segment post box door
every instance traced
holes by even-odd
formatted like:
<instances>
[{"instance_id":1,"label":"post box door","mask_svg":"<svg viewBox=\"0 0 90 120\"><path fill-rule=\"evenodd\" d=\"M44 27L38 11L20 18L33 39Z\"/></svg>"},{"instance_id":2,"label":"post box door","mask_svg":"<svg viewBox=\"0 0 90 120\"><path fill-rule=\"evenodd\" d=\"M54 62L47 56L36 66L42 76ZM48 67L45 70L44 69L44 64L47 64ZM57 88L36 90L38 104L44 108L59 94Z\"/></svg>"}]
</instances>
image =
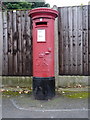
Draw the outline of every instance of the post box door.
<instances>
[{"instance_id":1,"label":"post box door","mask_svg":"<svg viewBox=\"0 0 90 120\"><path fill-rule=\"evenodd\" d=\"M33 49L34 52L33 55L34 53L33 58L34 56L33 60L34 58L33 62L34 60L33 68L33 72L34 76L39 77L39 76L44 77L54 76L54 62L53 57L54 59L54 52L53 54L54 50L53 51L54 47L53 43L54 41L51 42L50 37L53 32L50 28L49 23L49 21L45 21L43 22L36 22L34 23L34 27L35 29L33 30L34 34ZM48 36L48 33L50 33L50 36ZM52 40L52 37L51 38Z\"/></svg>"}]
</instances>

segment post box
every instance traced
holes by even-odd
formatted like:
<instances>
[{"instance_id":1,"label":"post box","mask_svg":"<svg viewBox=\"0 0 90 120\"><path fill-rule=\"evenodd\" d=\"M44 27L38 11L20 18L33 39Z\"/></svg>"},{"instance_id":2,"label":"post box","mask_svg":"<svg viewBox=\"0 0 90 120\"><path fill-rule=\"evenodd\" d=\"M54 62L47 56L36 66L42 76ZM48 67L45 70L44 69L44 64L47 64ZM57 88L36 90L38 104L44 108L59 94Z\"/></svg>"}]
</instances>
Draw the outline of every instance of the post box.
<instances>
[{"instance_id":1,"label":"post box","mask_svg":"<svg viewBox=\"0 0 90 120\"><path fill-rule=\"evenodd\" d=\"M32 29L33 39L33 93L35 98L38 99L49 99L55 96L55 82L54 65L54 21L57 16L58 16L58 12L55 10L47 8L37 8L29 11L29 15L32 19L32 23L33 27Z\"/></svg>"}]
</instances>

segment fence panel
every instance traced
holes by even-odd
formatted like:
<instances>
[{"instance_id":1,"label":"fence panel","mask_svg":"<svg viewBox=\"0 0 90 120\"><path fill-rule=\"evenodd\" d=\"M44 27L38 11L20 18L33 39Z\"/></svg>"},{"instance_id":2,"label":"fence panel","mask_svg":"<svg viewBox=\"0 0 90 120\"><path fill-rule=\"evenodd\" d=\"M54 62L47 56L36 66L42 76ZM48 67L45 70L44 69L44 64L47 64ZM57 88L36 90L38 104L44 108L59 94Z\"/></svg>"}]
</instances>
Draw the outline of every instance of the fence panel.
<instances>
[{"instance_id":1,"label":"fence panel","mask_svg":"<svg viewBox=\"0 0 90 120\"><path fill-rule=\"evenodd\" d=\"M3 12L3 75L11 75L9 76L15 75L19 76L20 75L31 75L32 73L32 57L31 52L32 54L31 49L31 20L29 16L28 15L28 11L18 11L15 10L11 11Z\"/></svg>"},{"instance_id":2,"label":"fence panel","mask_svg":"<svg viewBox=\"0 0 90 120\"><path fill-rule=\"evenodd\" d=\"M89 49L88 39L89 41L88 32L88 23L88 7L90 7L90 6L73 6L71 7L60 7L58 8L59 14L59 47L59 74L62 75L89 75L90 73L90 72L88 72L90 68L89 67L88 59L89 55L88 53L90 48Z\"/></svg>"}]
</instances>

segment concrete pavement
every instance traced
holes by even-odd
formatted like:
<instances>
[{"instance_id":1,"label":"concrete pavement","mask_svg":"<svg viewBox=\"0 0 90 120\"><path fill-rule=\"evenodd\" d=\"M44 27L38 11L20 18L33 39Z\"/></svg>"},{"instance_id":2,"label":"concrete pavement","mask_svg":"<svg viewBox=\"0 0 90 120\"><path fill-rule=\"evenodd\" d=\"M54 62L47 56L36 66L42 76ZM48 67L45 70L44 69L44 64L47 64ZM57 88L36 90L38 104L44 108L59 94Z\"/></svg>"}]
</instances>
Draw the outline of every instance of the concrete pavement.
<instances>
[{"instance_id":1,"label":"concrete pavement","mask_svg":"<svg viewBox=\"0 0 90 120\"><path fill-rule=\"evenodd\" d=\"M2 100L2 117L5 118L88 118L88 99L86 98L82 99L78 98L72 99L74 98L69 98L60 94L55 96L52 100L45 101L35 100L32 95L33 94L21 94L21 95L14 97L3 97Z\"/></svg>"}]
</instances>

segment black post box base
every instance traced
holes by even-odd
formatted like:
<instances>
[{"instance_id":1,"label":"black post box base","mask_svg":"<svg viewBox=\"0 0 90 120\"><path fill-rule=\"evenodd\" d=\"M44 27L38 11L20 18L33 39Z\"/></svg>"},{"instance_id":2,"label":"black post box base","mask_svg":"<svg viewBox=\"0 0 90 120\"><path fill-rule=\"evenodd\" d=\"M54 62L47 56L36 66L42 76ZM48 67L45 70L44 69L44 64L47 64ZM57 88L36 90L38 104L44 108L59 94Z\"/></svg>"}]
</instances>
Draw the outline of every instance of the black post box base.
<instances>
[{"instance_id":1,"label":"black post box base","mask_svg":"<svg viewBox=\"0 0 90 120\"><path fill-rule=\"evenodd\" d=\"M55 77L33 77L33 94L35 98L35 99L42 100L46 100L50 99L55 96Z\"/></svg>"}]
</instances>

